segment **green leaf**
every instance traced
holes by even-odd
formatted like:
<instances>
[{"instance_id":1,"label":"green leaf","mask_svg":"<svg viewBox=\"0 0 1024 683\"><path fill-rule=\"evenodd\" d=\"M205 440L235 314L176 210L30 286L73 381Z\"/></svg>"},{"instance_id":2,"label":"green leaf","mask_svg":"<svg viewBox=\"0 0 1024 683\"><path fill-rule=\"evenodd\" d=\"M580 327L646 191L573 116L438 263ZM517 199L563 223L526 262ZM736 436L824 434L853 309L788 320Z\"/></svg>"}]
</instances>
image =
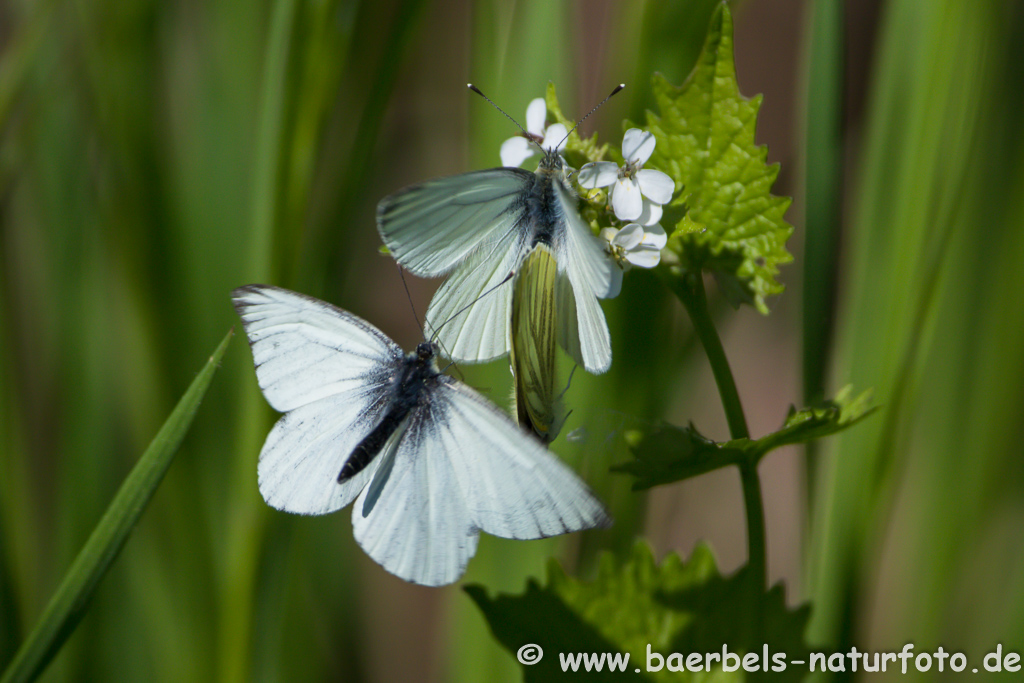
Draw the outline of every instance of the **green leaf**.
<instances>
[{"instance_id":1,"label":"green leaf","mask_svg":"<svg viewBox=\"0 0 1024 683\"><path fill-rule=\"evenodd\" d=\"M683 429L664 422L645 433L630 449L635 460L612 466L611 471L632 474L636 479L631 488L637 491L694 477L724 467L737 464L746 457L746 450L733 448L706 438L691 424Z\"/></svg>"},{"instance_id":2,"label":"green leaf","mask_svg":"<svg viewBox=\"0 0 1024 683\"><path fill-rule=\"evenodd\" d=\"M793 260L784 246L793 229L783 218L791 200L769 194L779 170L778 164L766 165L767 147L754 145L756 120L761 98L746 99L739 94L733 57L732 18L724 2L713 17L698 65L681 87L672 86L660 73L653 76L652 87L660 114L648 112L646 129L655 135L657 147L645 167L666 171L675 181L677 194L672 206L687 206L690 220L707 228L702 232L687 232L670 244L681 262L675 270L704 268L721 272L742 284L748 295L729 297L734 301L751 301L763 313L767 313L766 296L782 292L783 286L775 280L779 265Z\"/></svg>"},{"instance_id":3,"label":"green leaf","mask_svg":"<svg viewBox=\"0 0 1024 683\"><path fill-rule=\"evenodd\" d=\"M870 389L852 399L852 386L847 385L834 398L818 405L797 410L792 406L782 429L756 440L739 440L726 443L745 448L759 458L772 450L787 445L807 442L837 433L855 424L875 411L877 407L873 403L873 393Z\"/></svg>"},{"instance_id":4,"label":"green leaf","mask_svg":"<svg viewBox=\"0 0 1024 683\"><path fill-rule=\"evenodd\" d=\"M72 565L32 631L1 678L0 683L22 683L36 679L71 634L86 611L93 592L124 544L162 479L189 428L233 333L229 332L206 363L128 476Z\"/></svg>"},{"instance_id":5,"label":"green leaf","mask_svg":"<svg viewBox=\"0 0 1024 683\"><path fill-rule=\"evenodd\" d=\"M629 653L626 669L632 680L662 681L703 680L722 678L756 680L770 676L775 680L798 680L805 669L788 667L785 673L723 672L720 658L710 671L668 671L671 653L722 653L724 646L741 657L746 653L757 653L759 664L766 643L770 653L785 652L790 659L807 659L803 636L810 609L787 610L781 585L752 599L744 570L723 578L708 547L699 544L685 564L674 552L667 555L659 567L647 545L639 542L626 562L618 567L610 554L602 556L596 579L587 583L567 576L554 561L549 566L547 587L530 580L524 595L490 597L482 586L468 586L465 590L481 609L495 636L513 655L526 644L540 645L544 652L539 662L523 668L525 682L564 681L561 654ZM608 671L607 660L602 671L587 671L587 680L617 680L622 676ZM657 672L658 658L652 657L648 671L648 649L666 658ZM760 624L748 617L759 610Z\"/></svg>"},{"instance_id":6,"label":"green leaf","mask_svg":"<svg viewBox=\"0 0 1024 683\"><path fill-rule=\"evenodd\" d=\"M806 442L836 433L857 423L876 409L872 404L872 391L867 391L852 399L852 387L846 386L834 399L799 411L792 407L782 427L777 431L757 439L739 439L723 442L715 442L701 435L692 424L684 428L662 424L645 433L634 436L630 447L634 460L614 466L611 470L633 475L636 479L632 490L642 490L687 479L720 468L750 460L755 464L769 452L782 446Z\"/></svg>"}]
</instances>

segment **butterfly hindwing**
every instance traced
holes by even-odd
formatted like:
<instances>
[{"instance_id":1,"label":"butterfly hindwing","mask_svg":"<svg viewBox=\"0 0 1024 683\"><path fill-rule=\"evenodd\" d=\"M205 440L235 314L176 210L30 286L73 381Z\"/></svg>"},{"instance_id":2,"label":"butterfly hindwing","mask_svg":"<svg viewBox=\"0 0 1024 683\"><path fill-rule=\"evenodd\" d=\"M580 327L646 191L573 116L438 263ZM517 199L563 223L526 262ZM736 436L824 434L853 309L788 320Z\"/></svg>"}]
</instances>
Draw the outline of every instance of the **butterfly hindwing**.
<instances>
[{"instance_id":1,"label":"butterfly hindwing","mask_svg":"<svg viewBox=\"0 0 1024 683\"><path fill-rule=\"evenodd\" d=\"M410 414L407 425L386 444L381 468L391 467L382 483L375 480L361 494L353 510L354 537L366 553L392 574L421 585L437 586L451 583L464 573L468 561L476 553L478 531L459 492L458 483L439 431L443 424L443 407L431 402ZM370 496L377 496L372 506L366 505Z\"/></svg>"},{"instance_id":2,"label":"butterfly hindwing","mask_svg":"<svg viewBox=\"0 0 1024 683\"><path fill-rule=\"evenodd\" d=\"M511 320L511 350L510 359L515 379L515 406L520 425L528 426L545 443L549 443L558 435L560 406L555 394L558 329L556 321L556 297L557 265L554 255L545 244L536 246L526 258L515 280Z\"/></svg>"},{"instance_id":3,"label":"butterfly hindwing","mask_svg":"<svg viewBox=\"0 0 1024 683\"><path fill-rule=\"evenodd\" d=\"M446 356L465 362L485 362L507 354L509 350L509 312L512 300L512 287L501 284L518 267L524 240L519 230L507 233L495 246L479 250L460 265L435 293L426 314L428 335L436 329L438 342Z\"/></svg>"},{"instance_id":4,"label":"butterfly hindwing","mask_svg":"<svg viewBox=\"0 0 1024 683\"><path fill-rule=\"evenodd\" d=\"M534 539L610 524L610 520L602 505L573 471L534 439L526 436L502 412L472 389L447 377L443 377L436 393L437 402L442 405L440 435L467 508L475 526L488 533L505 538Z\"/></svg>"},{"instance_id":5,"label":"butterfly hindwing","mask_svg":"<svg viewBox=\"0 0 1024 683\"><path fill-rule=\"evenodd\" d=\"M599 374L608 370L611 363L611 341L606 319L597 299L616 297L621 288L622 272L606 254L600 239L595 236L576 210L575 199L561 183L555 183L559 200L564 206L564 222L562 238L557 244L556 253L561 271L565 279L558 283L558 311L561 346L590 373Z\"/></svg>"}]
</instances>

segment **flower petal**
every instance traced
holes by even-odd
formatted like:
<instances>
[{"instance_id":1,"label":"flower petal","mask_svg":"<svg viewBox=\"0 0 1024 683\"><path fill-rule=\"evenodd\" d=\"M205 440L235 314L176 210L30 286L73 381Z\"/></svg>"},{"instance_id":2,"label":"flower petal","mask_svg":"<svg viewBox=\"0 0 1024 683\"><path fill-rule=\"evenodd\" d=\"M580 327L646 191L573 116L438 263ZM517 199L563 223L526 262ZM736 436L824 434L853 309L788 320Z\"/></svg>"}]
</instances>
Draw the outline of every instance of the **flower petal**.
<instances>
[{"instance_id":1,"label":"flower petal","mask_svg":"<svg viewBox=\"0 0 1024 683\"><path fill-rule=\"evenodd\" d=\"M587 189L593 189L611 185L617 180L618 168L616 164L612 162L603 161L586 164L582 167L578 175L578 181L581 186Z\"/></svg>"},{"instance_id":2,"label":"flower petal","mask_svg":"<svg viewBox=\"0 0 1024 683\"><path fill-rule=\"evenodd\" d=\"M636 220L641 215L643 204L640 189L638 184L634 178L624 178L619 180L612 186L611 195L612 204L615 215L621 220L630 221Z\"/></svg>"},{"instance_id":3,"label":"flower petal","mask_svg":"<svg viewBox=\"0 0 1024 683\"><path fill-rule=\"evenodd\" d=\"M528 132L540 136L544 136L544 125L546 117L546 104L544 98L536 98L530 102L527 109L526 116L526 128Z\"/></svg>"},{"instance_id":4,"label":"flower petal","mask_svg":"<svg viewBox=\"0 0 1024 683\"><path fill-rule=\"evenodd\" d=\"M600 230L599 235L600 238L610 243L613 243L616 236L619 231L618 229L612 227L608 227Z\"/></svg>"},{"instance_id":5,"label":"flower petal","mask_svg":"<svg viewBox=\"0 0 1024 683\"><path fill-rule=\"evenodd\" d=\"M643 169L636 173L637 182L639 182L642 194L654 202L660 204L665 204L671 201L672 195L674 191L674 182L671 177L663 172L652 169Z\"/></svg>"},{"instance_id":6,"label":"flower petal","mask_svg":"<svg viewBox=\"0 0 1024 683\"><path fill-rule=\"evenodd\" d=\"M542 143L542 147L547 150L556 149L556 144L559 152L565 147L568 131L564 125L560 123L555 123L548 127L544 134L544 139Z\"/></svg>"},{"instance_id":7,"label":"flower petal","mask_svg":"<svg viewBox=\"0 0 1024 683\"><path fill-rule=\"evenodd\" d=\"M625 160L629 163L643 164L649 159L655 148L656 144L656 140L652 133L635 128L628 129L624 136L622 148L622 153Z\"/></svg>"},{"instance_id":8,"label":"flower petal","mask_svg":"<svg viewBox=\"0 0 1024 683\"><path fill-rule=\"evenodd\" d=\"M500 153L502 165L508 167L519 167L524 161L532 156L536 153L536 147L525 138L517 136L504 141L501 147Z\"/></svg>"},{"instance_id":9,"label":"flower petal","mask_svg":"<svg viewBox=\"0 0 1024 683\"><path fill-rule=\"evenodd\" d=\"M620 230L612 241L613 245L620 247L628 251L638 247L641 243L644 237L644 230L638 223L630 223Z\"/></svg>"},{"instance_id":10,"label":"flower petal","mask_svg":"<svg viewBox=\"0 0 1024 683\"><path fill-rule=\"evenodd\" d=\"M648 247L656 249L660 251L667 243L667 233L661 225L656 223L646 228L642 243L643 247Z\"/></svg>"},{"instance_id":11,"label":"flower petal","mask_svg":"<svg viewBox=\"0 0 1024 683\"><path fill-rule=\"evenodd\" d=\"M661 254L660 250L652 249L642 248L625 253L625 257L627 261L637 266L647 268L652 268L658 265Z\"/></svg>"},{"instance_id":12,"label":"flower petal","mask_svg":"<svg viewBox=\"0 0 1024 683\"><path fill-rule=\"evenodd\" d=\"M653 202L648 199L644 198L643 203L643 208L640 216L636 221L642 225L649 226L658 223L661 219L663 212L661 205Z\"/></svg>"}]
</instances>

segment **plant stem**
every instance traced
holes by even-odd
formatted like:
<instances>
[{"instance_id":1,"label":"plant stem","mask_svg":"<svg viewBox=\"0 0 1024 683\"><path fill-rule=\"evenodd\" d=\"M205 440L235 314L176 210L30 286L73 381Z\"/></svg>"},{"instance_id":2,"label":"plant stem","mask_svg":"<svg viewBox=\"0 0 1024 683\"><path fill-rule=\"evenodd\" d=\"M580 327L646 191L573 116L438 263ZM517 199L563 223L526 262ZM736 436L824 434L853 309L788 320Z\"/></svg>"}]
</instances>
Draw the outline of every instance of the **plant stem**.
<instances>
[{"instance_id":1,"label":"plant stem","mask_svg":"<svg viewBox=\"0 0 1024 683\"><path fill-rule=\"evenodd\" d=\"M763 501L756 459L748 459L739 465L746 512L748 535L748 564L754 589L758 594L767 587L767 559L766 536L763 508Z\"/></svg>"},{"instance_id":2,"label":"plant stem","mask_svg":"<svg viewBox=\"0 0 1024 683\"><path fill-rule=\"evenodd\" d=\"M707 355L720 393L729 427L731 439L749 438L749 433L736 385L721 342L708 309L706 294L701 273L690 271L680 277L670 277L669 282L670 286L682 302L688 313Z\"/></svg>"},{"instance_id":3,"label":"plant stem","mask_svg":"<svg viewBox=\"0 0 1024 683\"><path fill-rule=\"evenodd\" d=\"M734 379L720 339L708 309L707 298L701 271L689 271L679 277L662 270L663 279L680 299L687 311L708 357L721 396L732 439L749 438L749 431ZM739 463L746 513L748 536L748 565L751 575L752 585L759 594L767 585L766 536L761 488L757 468L758 458L751 458Z\"/></svg>"}]
</instances>

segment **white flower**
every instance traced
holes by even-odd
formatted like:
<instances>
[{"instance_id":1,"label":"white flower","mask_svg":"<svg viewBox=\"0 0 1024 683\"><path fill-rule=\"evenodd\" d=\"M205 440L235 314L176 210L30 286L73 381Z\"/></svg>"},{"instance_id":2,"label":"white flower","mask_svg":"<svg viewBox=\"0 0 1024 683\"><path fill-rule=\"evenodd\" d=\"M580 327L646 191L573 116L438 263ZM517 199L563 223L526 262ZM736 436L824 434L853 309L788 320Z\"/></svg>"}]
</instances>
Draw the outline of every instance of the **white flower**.
<instances>
[{"instance_id":1,"label":"white flower","mask_svg":"<svg viewBox=\"0 0 1024 683\"><path fill-rule=\"evenodd\" d=\"M500 154L503 166L517 167L531 157L539 153L540 149L561 151L564 147L568 131L562 123L554 123L545 130L544 125L546 117L546 106L544 98L535 98L528 106L526 116L526 131L533 143L525 137L518 135L505 141L501 147Z\"/></svg>"},{"instance_id":2,"label":"white flower","mask_svg":"<svg viewBox=\"0 0 1024 683\"><path fill-rule=\"evenodd\" d=\"M636 223L630 223L620 230L613 228L605 228L600 231L600 236L608 242L608 252L624 270L628 268L630 264L646 268L653 268L660 262L661 250L667 243L667 234L660 224L655 224L646 228Z\"/></svg>"},{"instance_id":3,"label":"white flower","mask_svg":"<svg viewBox=\"0 0 1024 683\"><path fill-rule=\"evenodd\" d=\"M636 221L645 226L657 224L662 215L661 205L670 202L674 188L674 183L670 176L660 171L643 168L643 164L649 159L655 148L656 141L652 133L633 128L626 131L621 151L626 162L620 169L612 162L598 162L586 164L579 172L579 182L582 187L589 189L612 186L609 195L616 218L625 221Z\"/></svg>"}]
</instances>

